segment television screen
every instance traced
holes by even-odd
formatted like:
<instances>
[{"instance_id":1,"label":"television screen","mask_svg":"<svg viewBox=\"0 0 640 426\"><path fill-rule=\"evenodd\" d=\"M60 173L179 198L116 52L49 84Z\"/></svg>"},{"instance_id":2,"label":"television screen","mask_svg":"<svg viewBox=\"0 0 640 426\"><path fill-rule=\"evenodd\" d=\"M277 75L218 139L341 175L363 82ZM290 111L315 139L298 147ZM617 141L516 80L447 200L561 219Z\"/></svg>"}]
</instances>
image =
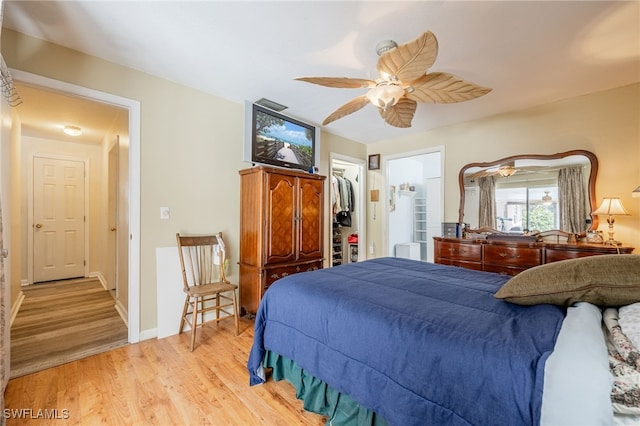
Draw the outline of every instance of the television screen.
<instances>
[{"instance_id":1,"label":"television screen","mask_svg":"<svg viewBox=\"0 0 640 426\"><path fill-rule=\"evenodd\" d=\"M315 165L316 149L316 127L305 123L252 103L251 123L251 162L267 164L283 167L300 169L307 171Z\"/></svg>"}]
</instances>

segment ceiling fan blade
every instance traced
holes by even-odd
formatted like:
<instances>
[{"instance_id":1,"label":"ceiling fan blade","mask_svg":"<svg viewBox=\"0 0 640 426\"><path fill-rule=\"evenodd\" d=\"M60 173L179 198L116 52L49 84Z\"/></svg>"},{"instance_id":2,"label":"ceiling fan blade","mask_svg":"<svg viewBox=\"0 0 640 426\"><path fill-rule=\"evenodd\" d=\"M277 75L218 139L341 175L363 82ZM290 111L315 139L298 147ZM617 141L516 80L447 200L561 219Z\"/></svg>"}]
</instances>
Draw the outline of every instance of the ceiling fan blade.
<instances>
[{"instance_id":1,"label":"ceiling fan blade","mask_svg":"<svg viewBox=\"0 0 640 426\"><path fill-rule=\"evenodd\" d=\"M436 38L431 31L427 31L413 41L403 44L382 54L378 60L377 69L382 75L386 74L390 76L394 76L402 82L410 82L415 80L426 73L428 68L432 66L435 61L438 51L438 43Z\"/></svg>"},{"instance_id":2,"label":"ceiling fan blade","mask_svg":"<svg viewBox=\"0 0 640 426\"><path fill-rule=\"evenodd\" d=\"M345 77L300 77L294 79L297 80L319 85L336 88L366 88L375 86L376 82L371 80L365 79L351 78Z\"/></svg>"},{"instance_id":3,"label":"ceiling fan blade","mask_svg":"<svg viewBox=\"0 0 640 426\"><path fill-rule=\"evenodd\" d=\"M479 171L472 174L468 176L469 180L473 181L480 178L491 176L497 173L496 171L480 170ZM467 178L465 175L465 179Z\"/></svg>"},{"instance_id":4,"label":"ceiling fan blade","mask_svg":"<svg viewBox=\"0 0 640 426\"><path fill-rule=\"evenodd\" d=\"M322 124L326 125L345 116L353 113L361 109L369 103L370 103L366 95L362 95L355 98L340 107L332 113L327 117L325 119Z\"/></svg>"},{"instance_id":5,"label":"ceiling fan blade","mask_svg":"<svg viewBox=\"0 0 640 426\"><path fill-rule=\"evenodd\" d=\"M490 92L492 89L476 85L476 84L463 80L451 74L440 72L437 72L424 75L411 83L414 90L407 90L407 98L420 102L439 103L455 103L470 100L484 95Z\"/></svg>"},{"instance_id":6,"label":"ceiling fan blade","mask_svg":"<svg viewBox=\"0 0 640 426\"><path fill-rule=\"evenodd\" d=\"M386 122L394 127L405 128L411 127L411 123L417 107L417 102L403 97L393 106L386 110L380 109L380 113Z\"/></svg>"}]
</instances>

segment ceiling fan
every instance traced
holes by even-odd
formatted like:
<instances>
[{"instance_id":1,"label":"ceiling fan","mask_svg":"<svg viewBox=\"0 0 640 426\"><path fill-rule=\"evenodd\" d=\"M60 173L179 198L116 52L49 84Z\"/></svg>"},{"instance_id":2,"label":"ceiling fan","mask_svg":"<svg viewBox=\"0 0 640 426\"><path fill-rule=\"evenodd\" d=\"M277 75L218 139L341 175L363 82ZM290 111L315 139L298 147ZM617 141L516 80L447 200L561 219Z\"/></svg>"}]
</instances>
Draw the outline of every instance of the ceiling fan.
<instances>
[{"instance_id":1,"label":"ceiling fan","mask_svg":"<svg viewBox=\"0 0 640 426\"><path fill-rule=\"evenodd\" d=\"M377 67L380 77L375 80L343 77L298 77L297 80L334 88L369 88L368 92L351 100L326 117L322 124L325 125L357 111L370 103L378 108L383 119L390 125L401 128L410 127L418 102L441 103L455 103L470 100L487 94L492 90L463 80L449 73L439 72L426 73L435 61L438 51L438 41L431 31L426 31L415 40L399 45L391 40L380 42L376 49L379 56Z\"/></svg>"},{"instance_id":2,"label":"ceiling fan","mask_svg":"<svg viewBox=\"0 0 640 426\"><path fill-rule=\"evenodd\" d=\"M511 161L487 168L483 168L469 175L468 178L472 180L484 177L495 176L507 178L517 173L518 175L538 172L541 170L552 171L557 170L549 167L532 165L524 166L516 166L515 161Z\"/></svg>"}]
</instances>

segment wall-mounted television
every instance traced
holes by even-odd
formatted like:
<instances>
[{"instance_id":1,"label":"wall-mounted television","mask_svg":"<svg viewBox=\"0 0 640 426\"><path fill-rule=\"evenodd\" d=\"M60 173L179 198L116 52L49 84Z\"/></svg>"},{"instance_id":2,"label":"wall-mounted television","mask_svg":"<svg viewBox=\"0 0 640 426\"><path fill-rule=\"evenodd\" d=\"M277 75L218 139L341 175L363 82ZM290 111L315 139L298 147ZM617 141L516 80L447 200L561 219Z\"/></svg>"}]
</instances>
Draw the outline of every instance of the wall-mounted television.
<instances>
[{"instance_id":1,"label":"wall-mounted television","mask_svg":"<svg viewBox=\"0 0 640 426\"><path fill-rule=\"evenodd\" d=\"M244 161L256 164L266 164L286 168L293 168L308 171L318 164L319 146L319 129L315 126L287 116L253 103L246 101L245 109Z\"/></svg>"}]
</instances>

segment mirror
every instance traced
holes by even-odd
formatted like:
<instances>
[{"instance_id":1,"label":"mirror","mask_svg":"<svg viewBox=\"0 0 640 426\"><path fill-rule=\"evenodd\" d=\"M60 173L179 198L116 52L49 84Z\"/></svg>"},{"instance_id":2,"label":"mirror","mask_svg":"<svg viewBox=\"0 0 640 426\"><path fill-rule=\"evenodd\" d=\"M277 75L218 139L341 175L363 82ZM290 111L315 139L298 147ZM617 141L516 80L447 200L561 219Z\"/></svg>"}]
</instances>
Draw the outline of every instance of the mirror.
<instances>
[{"instance_id":1,"label":"mirror","mask_svg":"<svg viewBox=\"0 0 640 426\"><path fill-rule=\"evenodd\" d=\"M583 234L590 230L597 229L598 217L590 213L596 209L595 186L598 165L596 156L591 152L583 150L574 150L550 155L520 155L503 158L492 162L472 163L466 165L460 170L459 177L460 196L459 223L466 223L471 229L492 228L502 232L517 234L524 234L537 231L559 230L576 234Z\"/></svg>"}]
</instances>

